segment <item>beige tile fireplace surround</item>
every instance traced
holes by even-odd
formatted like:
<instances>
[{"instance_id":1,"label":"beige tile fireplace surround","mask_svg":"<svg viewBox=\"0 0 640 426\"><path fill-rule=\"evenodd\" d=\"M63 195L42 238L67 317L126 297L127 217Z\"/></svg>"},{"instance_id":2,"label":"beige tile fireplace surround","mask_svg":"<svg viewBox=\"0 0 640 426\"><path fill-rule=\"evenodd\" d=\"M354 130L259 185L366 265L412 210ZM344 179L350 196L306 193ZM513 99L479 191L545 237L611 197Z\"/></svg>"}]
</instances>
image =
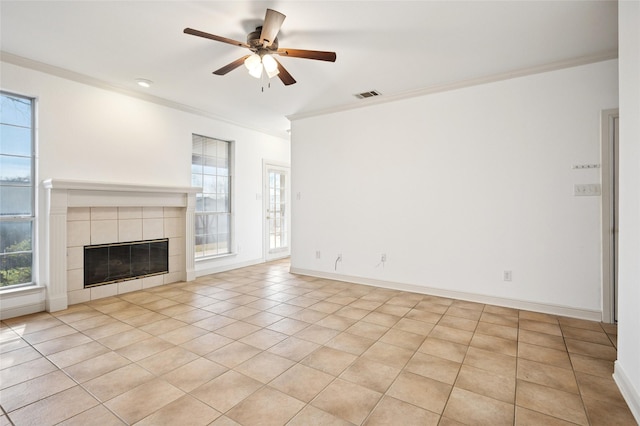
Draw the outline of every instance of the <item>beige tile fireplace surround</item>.
<instances>
[{"instance_id":1,"label":"beige tile fireplace surround","mask_svg":"<svg viewBox=\"0 0 640 426\"><path fill-rule=\"evenodd\" d=\"M195 276L193 251L195 198L198 188L153 186L50 179L43 182L46 193L45 255L46 309L51 312L66 309L68 305L80 303L184 280L193 280ZM83 250L85 245L115 243L147 240L160 238L169 238L169 273L88 288L84 289Z\"/></svg>"}]
</instances>

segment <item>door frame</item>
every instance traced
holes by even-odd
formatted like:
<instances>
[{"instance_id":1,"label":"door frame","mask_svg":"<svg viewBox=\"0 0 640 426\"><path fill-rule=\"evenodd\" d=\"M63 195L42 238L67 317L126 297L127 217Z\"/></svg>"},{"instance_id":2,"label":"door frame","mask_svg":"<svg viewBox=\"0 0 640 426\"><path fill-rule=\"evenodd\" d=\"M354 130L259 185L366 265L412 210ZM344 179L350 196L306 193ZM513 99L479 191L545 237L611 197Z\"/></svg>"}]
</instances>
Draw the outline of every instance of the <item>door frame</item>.
<instances>
[{"instance_id":1,"label":"door frame","mask_svg":"<svg viewBox=\"0 0 640 426\"><path fill-rule=\"evenodd\" d=\"M616 175L618 171L619 152L616 148L615 137L617 136L615 132L615 119L619 119L619 109L602 110L601 117L601 169L602 191L601 205L602 221L602 321L606 323L615 323L617 315L617 291L616 287L617 261L617 209L618 189L616 185Z\"/></svg>"},{"instance_id":2,"label":"door frame","mask_svg":"<svg viewBox=\"0 0 640 426\"><path fill-rule=\"evenodd\" d=\"M291 249L291 174L290 165L282 162L265 160L263 158L263 190L262 197L263 201L262 205L263 243L263 258L267 261L275 260L290 256ZM268 171L274 169L284 171L287 177L285 184L285 204L288 208L286 212L286 225L287 247L272 254L270 251L269 232L269 223L267 217L267 211L269 207L269 184Z\"/></svg>"}]
</instances>

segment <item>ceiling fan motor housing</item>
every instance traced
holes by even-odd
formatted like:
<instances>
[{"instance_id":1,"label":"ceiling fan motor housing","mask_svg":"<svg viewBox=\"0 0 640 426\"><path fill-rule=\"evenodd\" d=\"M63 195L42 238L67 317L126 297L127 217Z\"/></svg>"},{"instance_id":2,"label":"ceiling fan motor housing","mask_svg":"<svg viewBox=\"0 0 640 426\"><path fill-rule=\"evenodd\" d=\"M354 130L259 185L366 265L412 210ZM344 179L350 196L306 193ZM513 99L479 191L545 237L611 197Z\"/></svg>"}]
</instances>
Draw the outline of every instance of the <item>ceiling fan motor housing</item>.
<instances>
[{"instance_id":1,"label":"ceiling fan motor housing","mask_svg":"<svg viewBox=\"0 0 640 426\"><path fill-rule=\"evenodd\" d=\"M271 45L265 48L260 40L262 31L262 26L258 26L255 31L248 34L247 39L247 43L251 48L252 50L256 51L260 49L266 49L270 51L277 51L278 47L278 38L276 37L273 41Z\"/></svg>"}]
</instances>

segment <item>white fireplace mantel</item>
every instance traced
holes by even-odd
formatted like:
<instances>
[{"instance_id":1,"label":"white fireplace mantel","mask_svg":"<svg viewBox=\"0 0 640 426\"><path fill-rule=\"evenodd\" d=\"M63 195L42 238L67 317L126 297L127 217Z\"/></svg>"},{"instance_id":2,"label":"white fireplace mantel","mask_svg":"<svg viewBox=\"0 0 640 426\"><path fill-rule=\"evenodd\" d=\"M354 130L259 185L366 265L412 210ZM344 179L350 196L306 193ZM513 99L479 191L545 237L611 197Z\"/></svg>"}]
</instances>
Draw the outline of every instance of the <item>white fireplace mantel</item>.
<instances>
[{"instance_id":1,"label":"white fireplace mantel","mask_svg":"<svg viewBox=\"0 0 640 426\"><path fill-rule=\"evenodd\" d=\"M195 196L201 188L141 185L55 179L49 179L42 182L46 192L45 251L45 273L42 279L47 289L45 307L50 312L62 310L68 308L67 279L67 213L69 208L80 207L177 207L185 209L184 222L184 258L185 264L183 280L195 280L194 244Z\"/></svg>"}]
</instances>

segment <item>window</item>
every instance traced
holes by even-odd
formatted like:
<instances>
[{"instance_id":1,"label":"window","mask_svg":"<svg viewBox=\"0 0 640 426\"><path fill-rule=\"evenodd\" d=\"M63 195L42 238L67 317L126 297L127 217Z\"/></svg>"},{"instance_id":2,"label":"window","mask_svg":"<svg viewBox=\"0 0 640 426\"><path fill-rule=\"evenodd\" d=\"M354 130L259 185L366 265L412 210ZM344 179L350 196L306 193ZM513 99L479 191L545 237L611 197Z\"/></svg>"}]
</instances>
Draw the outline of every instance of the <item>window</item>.
<instances>
[{"instance_id":1,"label":"window","mask_svg":"<svg viewBox=\"0 0 640 426\"><path fill-rule=\"evenodd\" d=\"M195 230L195 259L217 256L231 253L231 182L230 165L231 142L219 140L193 134L192 145L192 187L202 187L202 192L196 195Z\"/></svg>"},{"instance_id":2,"label":"window","mask_svg":"<svg viewBox=\"0 0 640 426\"><path fill-rule=\"evenodd\" d=\"M35 190L34 163L34 100L0 91L0 288L12 286L33 284L34 211Z\"/></svg>"}]
</instances>

